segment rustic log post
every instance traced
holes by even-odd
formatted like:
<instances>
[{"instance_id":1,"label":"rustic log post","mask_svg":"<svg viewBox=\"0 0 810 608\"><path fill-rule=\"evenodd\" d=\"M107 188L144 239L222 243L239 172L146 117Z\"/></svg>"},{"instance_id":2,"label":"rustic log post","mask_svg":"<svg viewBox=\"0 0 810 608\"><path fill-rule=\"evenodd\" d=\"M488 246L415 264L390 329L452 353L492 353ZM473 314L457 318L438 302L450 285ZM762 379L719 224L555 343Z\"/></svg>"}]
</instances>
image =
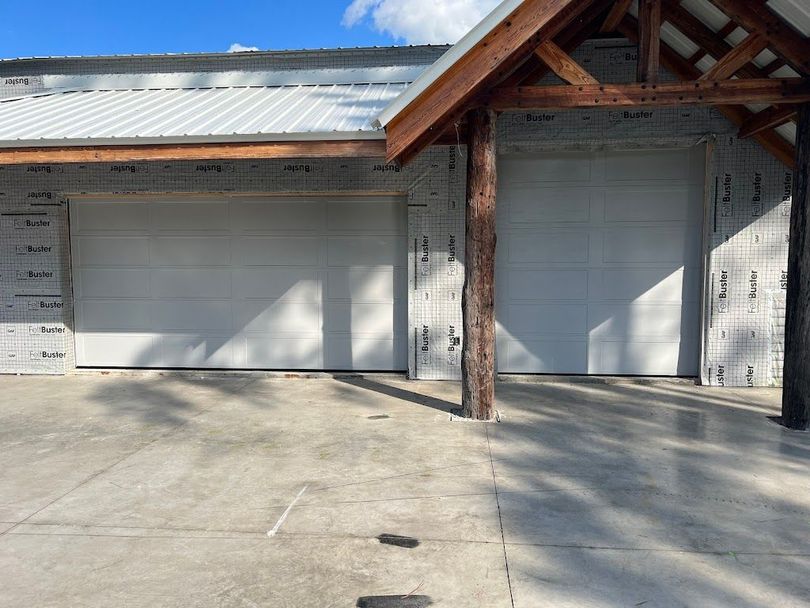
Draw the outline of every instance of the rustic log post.
<instances>
[{"instance_id":1,"label":"rustic log post","mask_svg":"<svg viewBox=\"0 0 810 608\"><path fill-rule=\"evenodd\" d=\"M810 422L810 128L810 104L803 104L799 114L797 141L797 157L790 225L785 338L782 422L787 428L805 430Z\"/></svg>"},{"instance_id":2,"label":"rustic log post","mask_svg":"<svg viewBox=\"0 0 810 608\"><path fill-rule=\"evenodd\" d=\"M467 174L465 261L465 277L462 301L463 324L462 375L462 404L464 416L476 420L491 420L494 412L495 370L495 294L494 287L496 240L495 220L496 190L496 112L481 108L468 112L469 136Z\"/></svg>"}]
</instances>

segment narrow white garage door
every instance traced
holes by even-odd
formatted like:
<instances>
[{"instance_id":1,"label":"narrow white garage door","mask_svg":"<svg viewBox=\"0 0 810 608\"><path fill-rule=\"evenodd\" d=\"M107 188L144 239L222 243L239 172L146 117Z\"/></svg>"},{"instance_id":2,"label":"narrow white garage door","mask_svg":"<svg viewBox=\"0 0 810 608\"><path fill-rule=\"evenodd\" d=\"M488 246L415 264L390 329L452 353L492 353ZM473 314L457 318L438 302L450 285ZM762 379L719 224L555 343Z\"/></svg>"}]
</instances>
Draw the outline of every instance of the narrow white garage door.
<instances>
[{"instance_id":1,"label":"narrow white garage door","mask_svg":"<svg viewBox=\"0 0 810 608\"><path fill-rule=\"evenodd\" d=\"M497 264L498 368L502 373L542 373L688 376L698 375L700 319L702 216L704 192L705 147L689 149L595 153L556 153L551 156L504 156L499 163L498 231L499 235Z\"/></svg>"},{"instance_id":2,"label":"narrow white garage door","mask_svg":"<svg viewBox=\"0 0 810 608\"><path fill-rule=\"evenodd\" d=\"M233 197L76 199L70 201L77 365L91 367L376 370L399 370L407 368L407 293L406 204L401 197Z\"/></svg>"}]
</instances>

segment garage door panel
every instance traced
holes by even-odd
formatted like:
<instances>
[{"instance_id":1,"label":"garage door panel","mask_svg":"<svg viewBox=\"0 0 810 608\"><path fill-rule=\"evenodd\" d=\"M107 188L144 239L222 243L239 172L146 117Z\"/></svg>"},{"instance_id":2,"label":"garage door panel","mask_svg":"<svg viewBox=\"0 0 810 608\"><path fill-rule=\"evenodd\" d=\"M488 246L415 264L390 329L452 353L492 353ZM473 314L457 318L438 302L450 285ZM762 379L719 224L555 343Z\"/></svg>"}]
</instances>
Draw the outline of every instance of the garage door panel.
<instances>
[{"instance_id":1,"label":"garage door panel","mask_svg":"<svg viewBox=\"0 0 810 608\"><path fill-rule=\"evenodd\" d=\"M347 230L351 231L364 230L389 232L404 234L406 217L402 207L397 200L383 199L359 200L347 199L328 206L327 217L327 229L339 231Z\"/></svg>"},{"instance_id":2,"label":"garage door panel","mask_svg":"<svg viewBox=\"0 0 810 608\"><path fill-rule=\"evenodd\" d=\"M155 301L150 303L153 330L178 331L190 331L194 330L207 333L212 331L231 330L233 326L233 318L232 305L230 301Z\"/></svg>"},{"instance_id":3,"label":"garage door panel","mask_svg":"<svg viewBox=\"0 0 810 608\"><path fill-rule=\"evenodd\" d=\"M618 151L608 154L606 158L606 178L609 182L642 180L647 181L689 181L691 174L691 149L674 149L672 150L656 150L653 154L648 150Z\"/></svg>"},{"instance_id":4,"label":"garage door panel","mask_svg":"<svg viewBox=\"0 0 810 608\"><path fill-rule=\"evenodd\" d=\"M112 232L140 232L147 233L149 229L149 213L147 204L143 202L118 202L113 205L107 199L97 201L85 201L71 214L71 228L78 234L95 231Z\"/></svg>"},{"instance_id":5,"label":"garage door panel","mask_svg":"<svg viewBox=\"0 0 810 608\"><path fill-rule=\"evenodd\" d=\"M640 374L653 376L688 375L693 373L691 365L685 362L690 358L684 355L697 349L697 343L689 341L644 341L623 342L619 341L605 341L592 343L592 373L608 375L636 375Z\"/></svg>"},{"instance_id":6,"label":"garage door panel","mask_svg":"<svg viewBox=\"0 0 810 608\"><path fill-rule=\"evenodd\" d=\"M358 236L352 237L329 237L327 241L327 258L329 267L344 267L371 265L376 266L404 266L406 247L406 238L398 236Z\"/></svg>"},{"instance_id":7,"label":"garage door panel","mask_svg":"<svg viewBox=\"0 0 810 608\"><path fill-rule=\"evenodd\" d=\"M588 313L590 324L590 335L595 338L655 337L679 339L685 329L693 325L698 319L691 304L645 304L633 302L631 303L603 303L593 304L588 307Z\"/></svg>"},{"instance_id":8,"label":"garage door panel","mask_svg":"<svg viewBox=\"0 0 810 608\"><path fill-rule=\"evenodd\" d=\"M529 186L514 186L509 188L508 213L504 219L517 224L553 222L568 222L573 223L589 221L591 210L591 192L586 190L568 189L545 189Z\"/></svg>"},{"instance_id":9,"label":"garage door panel","mask_svg":"<svg viewBox=\"0 0 810 608\"><path fill-rule=\"evenodd\" d=\"M75 318L76 332L130 331L139 332L149 331L152 323L152 302L148 300L122 300L96 300L78 301L75 306Z\"/></svg>"},{"instance_id":10,"label":"garage door panel","mask_svg":"<svg viewBox=\"0 0 810 608\"><path fill-rule=\"evenodd\" d=\"M511 304L506 306L502 324L502 328L510 334L530 335L539 333L544 334L583 334L587 329L587 307L583 304L569 302L556 304Z\"/></svg>"},{"instance_id":11,"label":"garage door panel","mask_svg":"<svg viewBox=\"0 0 810 608\"><path fill-rule=\"evenodd\" d=\"M583 270L515 270L509 271L505 269L508 294L508 300L585 300L588 295L588 272Z\"/></svg>"},{"instance_id":12,"label":"garage door panel","mask_svg":"<svg viewBox=\"0 0 810 608\"><path fill-rule=\"evenodd\" d=\"M161 361L172 367L191 368L229 368L234 357L234 348L232 336L169 335L160 337Z\"/></svg>"},{"instance_id":13,"label":"garage door panel","mask_svg":"<svg viewBox=\"0 0 810 608\"><path fill-rule=\"evenodd\" d=\"M671 190L653 189L631 189L621 188L608 191L605 197L605 222L609 223L620 222L685 222L695 224L699 223L701 218L701 207L691 203L696 200L700 200L700 192L696 194L693 188L685 187Z\"/></svg>"},{"instance_id":14,"label":"garage door panel","mask_svg":"<svg viewBox=\"0 0 810 608\"><path fill-rule=\"evenodd\" d=\"M668 266L656 269L644 268L593 270L589 271L590 297L596 300L620 300L628 302L653 302L678 304L685 299L697 300L700 294L691 286L698 285L700 272L698 268L675 268Z\"/></svg>"},{"instance_id":15,"label":"garage door panel","mask_svg":"<svg viewBox=\"0 0 810 608\"><path fill-rule=\"evenodd\" d=\"M257 199L236 199L232 206L233 224L236 231L285 231L289 230L304 231L317 231L322 229L322 210L325 202L316 200L297 198L281 198L269 197Z\"/></svg>"},{"instance_id":16,"label":"garage door panel","mask_svg":"<svg viewBox=\"0 0 810 608\"><path fill-rule=\"evenodd\" d=\"M345 370L382 371L382 370L401 369L407 367L407 351L406 336L403 334L387 338L341 335L327 335L325 339L325 369Z\"/></svg>"},{"instance_id":17,"label":"garage door panel","mask_svg":"<svg viewBox=\"0 0 810 608\"><path fill-rule=\"evenodd\" d=\"M96 367L147 367L163 365L158 344L155 336L139 334L105 333L89 333L76 336L77 359L84 365Z\"/></svg>"},{"instance_id":18,"label":"garage door panel","mask_svg":"<svg viewBox=\"0 0 810 608\"><path fill-rule=\"evenodd\" d=\"M159 232L164 231L229 231L228 205L224 202L202 201L180 201L176 202L153 202L149 204L153 228Z\"/></svg>"},{"instance_id":19,"label":"garage door panel","mask_svg":"<svg viewBox=\"0 0 810 608\"><path fill-rule=\"evenodd\" d=\"M136 266L149 266L149 259L150 239L146 237L127 237L123 236L114 238L98 236L75 237L73 244L74 248L74 254L73 265L78 266L96 266L109 267Z\"/></svg>"},{"instance_id":20,"label":"garage door panel","mask_svg":"<svg viewBox=\"0 0 810 608\"><path fill-rule=\"evenodd\" d=\"M683 230L675 230L668 228L646 227L642 229L629 227L621 230L611 229L605 233L603 259L607 263L663 263L667 262L678 265L673 267L673 271L685 264L693 263L696 256L695 252L700 240L700 234L688 234Z\"/></svg>"},{"instance_id":21,"label":"garage door panel","mask_svg":"<svg viewBox=\"0 0 810 608\"><path fill-rule=\"evenodd\" d=\"M89 201L71 201L71 217L82 218L93 229L82 232L80 220L71 223L75 291L76 349L78 366L213 368L389 370L407 368L407 215L404 197L224 197L203 199L185 198Z\"/></svg>"},{"instance_id":22,"label":"garage door panel","mask_svg":"<svg viewBox=\"0 0 810 608\"><path fill-rule=\"evenodd\" d=\"M151 271L151 290L153 297L160 299L168 298L211 299L209 298L226 299L231 298L231 274L229 270L223 269L156 269Z\"/></svg>"},{"instance_id":23,"label":"garage door panel","mask_svg":"<svg viewBox=\"0 0 810 608\"><path fill-rule=\"evenodd\" d=\"M327 282L327 297L331 299L344 299L363 302L392 302L396 299L403 300L406 296L399 287L406 283L405 269L381 269L373 267L365 268L333 268L328 271Z\"/></svg>"},{"instance_id":24,"label":"garage door panel","mask_svg":"<svg viewBox=\"0 0 810 608\"><path fill-rule=\"evenodd\" d=\"M246 367L258 369L294 369L315 370L324 368L321 353L322 346L320 336L315 335L308 337L296 337L274 336L272 340L262 336L249 336L245 339L246 349Z\"/></svg>"},{"instance_id":25,"label":"garage door panel","mask_svg":"<svg viewBox=\"0 0 810 608\"><path fill-rule=\"evenodd\" d=\"M591 156L587 153L556 153L553 155L512 157L508 164L502 164L499 168L499 183L505 185L535 183L562 182L589 182L592 172Z\"/></svg>"},{"instance_id":26,"label":"garage door panel","mask_svg":"<svg viewBox=\"0 0 810 608\"><path fill-rule=\"evenodd\" d=\"M320 302L297 302L264 300L253 300L236 303L236 321L239 327L248 332L279 333L311 332L316 333L321 332L321 307Z\"/></svg>"},{"instance_id":27,"label":"garage door panel","mask_svg":"<svg viewBox=\"0 0 810 608\"><path fill-rule=\"evenodd\" d=\"M282 267L262 268L255 268L237 269L233 271L234 291L234 298L254 298L304 302L319 300L321 280L318 270L306 270L298 268L286 268Z\"/></svg>"},{"instance_id":28,"label":"garage door panel","mask_svg":"<svg viewBox=\"0 0 810 608\"><path fill-rule=\"evenodd\" d=\"M152 266L228 266L231 262L230 237L190 237L172 236L152 239L150 246L150 258Z\"/></svg>"},{"instance_id":29,"label":"garage door panel","mask_svg":"<svg viewBox=\"0 0 810 608\"><path fill-rule=\"evenodd\" d=\"M508 369L510 373L545 373L568 374L584 374L589 373L587 367L587 354L588 346L585 340L577 340L565 341L552 338L539 339L504 340L499 343L497 355L500 369Z\"/></svg>"},{"instance_id":30,"label":"garage door panel","mask_svg":"<svg viewBox=\"0 0 810 608\"><path fill-rule=\"evenodd\" d=\"M589 256L589 235L584 232L543 232L541 233L515 233L509 238L507 260L511 263L586 263Z\"/></svg>"},{"instance_id":31,"label":"garage door panel","mask_svg":"<svg viewBox=\"0 0 810 608\"><path fill-rule=\"evenodd\" d=\"M312 237L292 237L270 236L265 237L251 236L239 240L236 245L237 255L236 263L245 266L317 266L319 262L319 239Z\"/></svg>"},{"instance_id":32,"label":"garage door panel","mask_svg":"<svg viewBox=\"0 0 810 608\"><path fill-rule=\"evenodd\" d=\"M403 312L389 303L368 303L341 301L333 301L327 303L324 329L329 332L364 333L374 333L388 335L393 334L397 328L397 320Z\"/></svg>"},{"instance_id":33,"label":"garage door panel","mask_svg":"<svg viewBox=\"0 0 810 608\"><path fill-rule=\"evenodd\" d=\"M91 268L82 270L77 274L78 279L73 286L80 298L117 298L148 297L150 292L150 271L146 269L107 269Z\"/></svg>"}]
</instances>

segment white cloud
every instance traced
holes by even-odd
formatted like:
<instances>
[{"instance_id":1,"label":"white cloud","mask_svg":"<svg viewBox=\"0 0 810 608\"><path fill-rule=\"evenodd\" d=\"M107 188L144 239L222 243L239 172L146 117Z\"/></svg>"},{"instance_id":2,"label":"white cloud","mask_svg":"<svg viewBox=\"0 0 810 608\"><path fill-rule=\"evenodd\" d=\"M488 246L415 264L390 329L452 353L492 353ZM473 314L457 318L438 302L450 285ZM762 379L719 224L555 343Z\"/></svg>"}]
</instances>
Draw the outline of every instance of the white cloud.
<instances>
[{"instance_id":1,"label":"white cloud","mask_svg":"<svg viewBox=\"0 0 810 608\"><path fill-rule=\"evenodd\" d=\"M499 4L501 0L353 0L343 15L343 25L350 28L369 18L375 30L390 35L409 44L430 44L455 43L476 25Z\"/></svg>"},{"instance_id":2,"label":"white cloud","mask_svg":"<svg viewBox=\"0 0 810 608\"><path fill-rule=\"evenodd\" d=\"M246 46L237 42L232 44L231 44L227 51L229 53L237 53L244 52L259 51L259 48L254 46Z\"/></svg>"}]
</instances>

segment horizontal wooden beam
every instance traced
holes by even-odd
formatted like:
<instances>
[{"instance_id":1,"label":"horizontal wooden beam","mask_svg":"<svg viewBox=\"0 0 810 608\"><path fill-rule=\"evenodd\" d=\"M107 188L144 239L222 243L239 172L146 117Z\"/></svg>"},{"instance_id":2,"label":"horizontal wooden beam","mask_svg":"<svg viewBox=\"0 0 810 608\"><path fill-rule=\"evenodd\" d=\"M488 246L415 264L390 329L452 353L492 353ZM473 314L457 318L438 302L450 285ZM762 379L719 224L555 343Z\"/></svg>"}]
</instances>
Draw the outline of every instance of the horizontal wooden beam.
<instances>
[{"instance_id":1,"label":"horizontal wooden beam","mask_svg":"<svg viewBox=\"0 0 810 608\"><path fill-rule=\"evenodd\" d=\"M325 141L224 143L167 145L60 147L18 148L0 148L0 165L117 162L261 159L360 157L377 158L385 156L386 144L384 140Z\"/></svg>"},{"instance_id":2,"label":"horizontal wooden beam","mask_svg":"<svg viewBox=\"0 0 810 608\"><path fill-rule=\"evenodd\" d=\"M598 80L590 74L561 48L551 41L546 41L537 48L535 53L560 79L571 84L598 84Z\"/></svg>"},{"instance_id":3,"label":"horizontal wooden beam","mask_svg":"<svg viewBox=\"0 0 810 608\"><path fill-rule=\"evenodd\" d=\"M743 139L753 136L766 130L775 128L793 120L798 115L798 109L796 106L788 105L786 106L775 106L761 111L750 118L744 123L740 129L738 136Z\"/></svg>"},{"instance_id":4,"label":"horizontal wooden beam","mask_svg":"<svg viewBox=\"0 0 810 608\"><path fill-rule=\"evenodd\" d=\"M488 105L498 111L506 111L532 108L541 109L556 109L602 107L674 106L691 105L713 105L759 103L778 104L810 102L810 82L803 79L739 79L735 80L713 81L671 82L654 84L642 83L622 84L534 86L495 90L489 96Z\"/></svg>"}]
</instances>

